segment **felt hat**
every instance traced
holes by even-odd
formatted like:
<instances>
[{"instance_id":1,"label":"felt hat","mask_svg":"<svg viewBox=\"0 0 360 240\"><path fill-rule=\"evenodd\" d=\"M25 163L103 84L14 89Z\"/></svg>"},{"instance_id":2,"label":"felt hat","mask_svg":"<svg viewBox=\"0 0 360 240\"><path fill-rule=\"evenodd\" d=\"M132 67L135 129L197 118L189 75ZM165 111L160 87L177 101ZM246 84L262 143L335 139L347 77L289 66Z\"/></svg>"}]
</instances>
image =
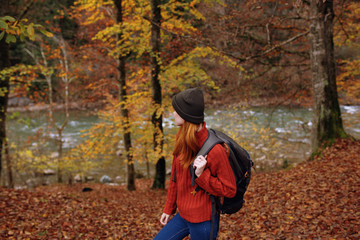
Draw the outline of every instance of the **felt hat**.
<instances>
[{"instance_id":1,"label":"felt hat","mask_svg":"<svg viewBox=\"0 0 360 240\"><path fill-rule=\"evenodd\" d=\"M190 88L179 93L172 97L172 104L174 109L180 116L182 118L186 121L193 123L198 124L202 123L204 120L204 98L202 90L198 88Z\"/></svg>"}]
</instances>

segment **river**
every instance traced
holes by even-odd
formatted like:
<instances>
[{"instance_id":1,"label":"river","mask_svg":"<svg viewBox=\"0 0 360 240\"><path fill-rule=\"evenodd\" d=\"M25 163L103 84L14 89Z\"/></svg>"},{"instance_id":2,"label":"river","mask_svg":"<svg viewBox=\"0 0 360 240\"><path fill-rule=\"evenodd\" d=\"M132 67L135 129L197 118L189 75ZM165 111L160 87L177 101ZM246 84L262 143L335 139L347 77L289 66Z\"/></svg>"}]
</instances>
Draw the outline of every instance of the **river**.
<instances>
[{"instance_id":1,"label":"river","mask_svg":"<svg viewBox=\"0 0 360 240\"><path fill-rule=\"evenodd\" d=\"M206 111L205 116L207 127L221 130L235 138L250 154L255 163L257 169L266 171L295 165L309 157L311 148L310 143L312 110L304 108L289 108L285 107L271 108L258 107L245 109L234 108ZM30 112L26 113L13 113L9 115L7 124L8 130L9 142L24 149L36 149L43 154L54 155L56 151L55 140L57 135L55 131L45 132L48 126L47 115L43 112ZM64 130L63 137L65 150L73 148L83 141L82 133L101 120L97 116L85 111L71 111L70 120ZM341 106L343 122L346 132L360 139L360 106ZM94 175L96 179L105 174L113 178L120 176L125 180L125 165L119 162L113 162L111 166L100 169L95 169L87 174ZM173 117L164 118L165 132L175 132L176 128ZM145 175L146 168L145 164L137 164L135 169ZM60 123L63 119L62 112L57 112L55 118ZM167 159L167 168L171 166L171 159ZM46 136L45 140L36 136ZM24 176L22 182L28 176Z\"/></svg>"}]
</instances>

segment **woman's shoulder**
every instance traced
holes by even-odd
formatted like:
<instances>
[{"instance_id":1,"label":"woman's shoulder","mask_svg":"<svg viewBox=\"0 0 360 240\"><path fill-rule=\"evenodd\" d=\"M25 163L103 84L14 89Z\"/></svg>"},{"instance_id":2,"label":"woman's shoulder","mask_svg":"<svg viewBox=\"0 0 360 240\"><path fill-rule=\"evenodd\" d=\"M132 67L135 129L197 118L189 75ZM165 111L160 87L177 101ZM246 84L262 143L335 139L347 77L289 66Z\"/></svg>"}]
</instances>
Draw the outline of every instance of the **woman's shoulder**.
<instances>
[{"instance_id":1,"label":"woman's shoulder","mask_svg":"<svg viewBox=\"0 0 360 240\"><path fill-rule=\"evenodd\" d=\"M220 159L223 158L227 158L227 153L225 147L221 144L217 144L209 151L208 155L209 161L211 158L211 160L215 159L216 160L220 158Z\"/></svg>"}]
</instances>

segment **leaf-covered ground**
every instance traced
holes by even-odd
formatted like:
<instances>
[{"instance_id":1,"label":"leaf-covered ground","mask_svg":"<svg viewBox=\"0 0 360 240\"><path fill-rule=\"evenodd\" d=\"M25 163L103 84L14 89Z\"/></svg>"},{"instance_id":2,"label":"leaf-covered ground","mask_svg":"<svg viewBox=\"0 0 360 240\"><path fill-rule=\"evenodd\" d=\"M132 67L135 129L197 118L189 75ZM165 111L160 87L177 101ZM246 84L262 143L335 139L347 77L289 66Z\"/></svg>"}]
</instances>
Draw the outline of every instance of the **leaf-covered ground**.
<instances>
[{"instance_id":1,"label":"leaf-covered ground","mask_svg":"<svg viewBox=\"0 0 360 240\"><path fill-rule=\"evenodd\" d=\"M254 173L249 189L246 195L246 204L240 212L230 216L222 216L219 235L218 239L360 239L360 143L353 142L346 140L339 140L332 147L325 150L322 156L311 162L305 162L290 170L271 173ZM79 184L71 186L62 185L37 188L33 191L0 188L0 239L152 239L161 228L158 220L166 197L166 191L156 190L150 190L151 180L138 180L137 185L137 190L133 192L126 191L124 187L120 187L95 184ZM89 192L82 192L83 187L90 187L95 190Z\"/></svg>"}]
</instances>

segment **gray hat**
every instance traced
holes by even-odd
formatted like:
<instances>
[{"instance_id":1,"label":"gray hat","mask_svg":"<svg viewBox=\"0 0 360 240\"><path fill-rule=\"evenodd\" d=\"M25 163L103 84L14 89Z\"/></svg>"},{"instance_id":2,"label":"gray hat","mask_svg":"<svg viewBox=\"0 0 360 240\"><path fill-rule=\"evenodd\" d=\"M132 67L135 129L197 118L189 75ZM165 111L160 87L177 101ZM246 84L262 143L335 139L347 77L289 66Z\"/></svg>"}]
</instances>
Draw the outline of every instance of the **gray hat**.
<instances>
[{"instance_id":1,"label":"gray hat","mask_svg":"<svg viewBox=\"0 0 360 240\"><path fill-rule=\"evenodd\" d=\"M193 123L198 124L202 123L204 120L204 97L202 92L201 89L197 88L192 88L185 90L175 95L172 99L172 103L173 107L175 110L180 116L182 118L186 121Z\"/></svg>"}]
</instances>

